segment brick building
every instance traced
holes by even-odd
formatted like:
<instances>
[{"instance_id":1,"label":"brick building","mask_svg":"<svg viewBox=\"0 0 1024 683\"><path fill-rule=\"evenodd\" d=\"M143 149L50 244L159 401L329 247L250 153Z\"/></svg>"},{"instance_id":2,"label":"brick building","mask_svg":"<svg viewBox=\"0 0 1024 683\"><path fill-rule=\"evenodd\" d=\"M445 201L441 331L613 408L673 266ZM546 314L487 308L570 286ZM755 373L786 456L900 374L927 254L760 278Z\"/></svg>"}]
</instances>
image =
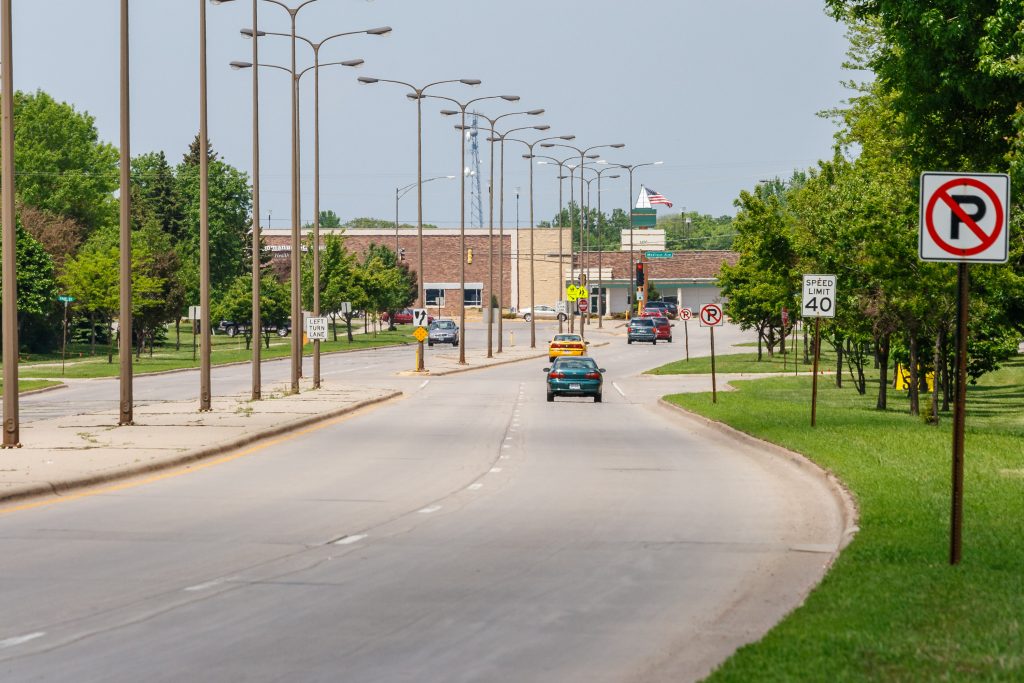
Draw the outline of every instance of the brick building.
<instances>
[{"instance_id":1,"label":"brick building","mask_svg":"<svg viewBox=\"0 0 1024 683\"><path fill-rule=\"evenodd\" d=\"M506 227L502 242L503 260L499 261L498 230L494 234L494 266L495 298L501 285L506 309L518 310L530 306L530 252L532 239L534 299L538 305L554 305L562 296L564 285L580 274L579 254L570 262L570 229L539 228L532 232L527 228ZM738 255L733 252L717 251L675 252L671 258L648 261L649 278L662 296L676 297L680 305L695 306L720 299L716 276L723 262L734 263ZM458 229L425 229L423 242L425 267L424 287L428 307L444 316L457 316L461 304L460 281L460 238ZM592 293L591 305L596 307L598 284L603 280L606 313L627 310L630 287L630 255L628 251L602 253L598 269L598 253L585 254L582 265L588 276ZM488 229L466 228L465 296L467 307L481 309L488 296L489 266ZM363 258L370 244L381 244L398 250L413 270L418 272L418 241L415 228L397 231L348 229L343 232L346 248ZM263 229L276 271L286 277L290 269L290 232L286 229ZM561 266L559 257L560 233L562 250ZM637 249L634 256L638 258L644 253ZM323 235L334 231L322 228Z\"/></svg>"}]
</instances>

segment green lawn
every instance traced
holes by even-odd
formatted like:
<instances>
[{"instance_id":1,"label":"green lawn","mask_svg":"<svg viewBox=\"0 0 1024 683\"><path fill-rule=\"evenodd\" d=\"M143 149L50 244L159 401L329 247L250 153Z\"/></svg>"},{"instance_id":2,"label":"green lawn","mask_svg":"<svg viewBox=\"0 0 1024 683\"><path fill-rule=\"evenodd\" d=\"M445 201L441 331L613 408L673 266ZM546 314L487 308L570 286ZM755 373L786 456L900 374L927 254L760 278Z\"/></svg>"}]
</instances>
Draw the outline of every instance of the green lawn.
<instances>
[{"instance_id":1,"label":"green lawn","mask_svg":"<svg viewBox=\"0 0 1024 683\"><path fill-rule=\"evenodd\" d=\"M112 364L107 362L106 347L97 347L97 356L90 356L88 344L70 345L65 370L62 376L60 354L48 354L23 358L20 367L20 376L36 378L80 378L113 377L119 374L118 355L115 348ZM133 364L135 373L141 374L175 369L199 367L198 359L193 361L192 337L190 326L182 326L181 351L175 351L175 340L173 328L169 330L169 337L164 347L157 346L151 358L147 349ZM414 343L411 326L404 325L394 332L366 333L354 331L353 343L349 344L343 326L338 329L338 341L321 342L321 353ZM214 365L250 360L252 351L246 349L244 337L240 336L212 335L211 360ZM270 350L263 346L262 358L265 360L289 356L291 338L272 335ZM304 347L305 356L312 356L313 346L311 342Z\"/></svg>"},{"instance_id":2,"label":"green lawn","mask_svg":"<svg viewBox=\"0 0 1024 683\"><path fill-rule=\"evenodd\" d=\"M811 372L812 363L804 363L802 346L798 354L789 353L784 356L778 353L770 357L765 351L762 355L762 359L758 362L757 353L727 354L716 354L716 373L758 373ZM689 361L682 359L648 371L647 374L661 375L684 374L707 374L711 372L711 360L709 355L705 357L692 357ZM835 354L827 344L823 344L819 369L834 370Z\"/></svg>"},{"instance_id":3,"label":"green lawn","mask_svg":"<svg viewBox=\"0 0 1024 683\"><path fill-rule=\"evenodd\" d=\"M861 530L808 600L759 642L743 648L710 677L714 681L861 680L865 681L1024 680L1024 359L1018 358L968 391L963 562L955 568L948 566L951 453L950 416L945 413L938 428L908 415L905 392L890 392L889 411L874 410L877 382L870 383L867 396L859 396L851 385L839 391L829 377L819 383L818 428L809 428L811 377L774 378L736 383L739 391L719 393L716 406L707 394L669 396L671 402L766 440L799 451L835 473L851 488L859 504Z\"/></svg>"},{"instance_id":4,"label":"green lawn","mask_svg":"<svg viewBox=\"0 0 1024 683\"><path fill-rule=\"evenodd\" d=\"M20 393L62 384L61 382L48 380L19 380L18 385L18 391ZM0 389L1 391L4 383L0 380Z\"/></svg>"}]
</instances>

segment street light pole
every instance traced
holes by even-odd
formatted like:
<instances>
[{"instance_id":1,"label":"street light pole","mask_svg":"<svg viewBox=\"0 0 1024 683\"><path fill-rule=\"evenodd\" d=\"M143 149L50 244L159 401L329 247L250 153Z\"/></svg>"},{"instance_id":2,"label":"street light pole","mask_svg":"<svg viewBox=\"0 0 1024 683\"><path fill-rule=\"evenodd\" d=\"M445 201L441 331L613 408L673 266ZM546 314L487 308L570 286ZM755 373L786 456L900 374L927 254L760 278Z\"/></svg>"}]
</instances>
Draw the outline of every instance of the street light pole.
<instances>
[{"instance_id":1,"label":"street light pole","mask_svg":"<svg viewBox=\"0 0 1024 683\"><path fill-rule=\"evenodd\" d=\"M464 103L448 97L429 95L424 96L444 100L454 104L458 107L458 111L444 110L440 113L446 116L461 114L461 124L455 127L460 131L461 143L460 171L462 175L460 187L460 284L461 288L460 307L460 328L462 335L459 346L459 364L466 364L465 355L467 336L465 326L465 268L467 257L465 238L465 144L467 131L466 120L466 112L468 107L474 103L486 100L497 99L502 99L509 102L516 102L521 98L516 95L491 96L475 98ZM491 357L490 344L488 350L488 357ZM488 291L488 297L492 292Z\"/></svg>"},{"instance_id":2,"label":"street light pole","mask_svg":"<svg viewBox=\"0 0 1024 683\"><path fill-rule=\"evenodd\" d=\"M561 224L561 220L563 212L563 194L564 166L566 162L573 157L570 157L564 160L559 160L553 157L537 155L538 158L547 159L558 165L559 170L558 174L559 186L559 258L559 284L560 290L559 297L561 301L564 294L565 285L564 268L564 251L563 238L564 228ZM559 314L558 319L559 333L563 333L563 319ZM540 161L539 164L546 164L546 161Z\"/></svg>"},{"instance_id":3,"label":"street light pole","mask_svg":"<svg viewBox=\"0 0 1024 683\"><path fill-rule=\"evenodd\" d=\"M530 207L530 301L531 314L530 319L531 348L536 348L536 314L535 291L535 243L534 234L535 230L534 217L534 200L533 185L534 147L538 144L545 143L550 140L575 140L574 134L542 138L531 143L523 140L508 138L525 145L529 151L523 157L528 160L529 165Z\"/></svg>"},{"instance_id":4,"label":"street light pole","mask_svg":"<svg viewBox=\"0 0 1024 683\"><path fill-rule=\"evenodd\" d=\"M411 189L416 188L418 183L414 182L404 186L395 188L395 250L396 256L399 252L399 202L400 198L405 196ZM448 175L446 176L439 176L430 178L423 181L424 184L437 180L444 179L454 179L455 175Z\"/></svg>"},{"instance_id":5,"label":"street light pole","mask_svg":"<svg viewBox=\"0 0 1024 683\"><path fill-rule=\"evenodd\" d=\"M488 235L489 253L489 265L487 303L488 316L487 343L487 358L493 358L493 308L490 303L493 297L494 279L494 150L494 144L497 140L495 127L500 119L515 115L540 115L544 113L545 109L535 109L527 111L507 113L493 118L474 112L478 116L485 119L489 123L490 163L489 196L489 231ZM502 297L499 295L499 353L500 349L501 323L502 308L500 301ZM503 290L503 275L499 275L499 288Z\"/></svg>"},{"instance_id":6,"label":"street light pole","mask_svg":"<svg viewBox=\"0 0 1024 683\"><path fill-rule=\"evenodd\" d=\"M0 58L2 73L2 129L0 145L2 184L2 279L3 403L3 449L20 447L20 435L18 381L19 358L16 262L17 236L15 218L14 130L13 107L14 94L13 79L13 55L12 0L0 0L0 30L2 34L2 54ZM121 0L121 35L124 42L127 38L127 0ZM122 87L126 87L127 63L127 44L122 44ZM122 376L122 399L125 379ZM130 376L128 382L130 410ZM122 98L123 113L126 98ZM124 175L122 160L122 180Z\"/></svg>"},{"instance_id":7,"label":"street light pole","mask_svg":"<svg viewBox=\"0 0 1024 683\"><path fill-rule=\"evenodd\" d=\"M425 304L424 287L425 276L423 242L423 192L422 187L424 183L422 175L422 103L425 91L433 86L450 83L460 83L471 86L478 86L482 82L478 79L453 79L433 82L419 88L406 82L388 79L383 79L367 77L358 77L358 82L365 85L380 83L389 83L401 85L411 90L406 96L417 101L417 230L419 267L418 278L418 307L423 308ZM424 356L424 343L420 340L417 347L417 354L416 371L421 372L425 371Z\"/></svg>"},{"instance_id":8,"label":"street light pole","mask_svg":"<svg viewBox=\"0 0 1024 683\"><path fill-rule=\"evenodd\" d=\"M605 297L604 293L603 268L603 242L600 229L600 221L602 216L601 203L601 181L604 173L616 167L607 167L597 171L598 189L597 229L598 245L598 325L599 329L603 329L603 312ZM622 177L618 173L608 177L611 179L616 179Z\"/></svg>"},{"instance_id":9,"label":"street light pole","mask_svg":"<svg viewBox=\"0 0 1024 683\"><path fill-rule=\"evenodd\" d=\"M121 73L120 182L119 203L120 207L119 226L120 257L119 270L120 279L119 342L120 389L119 425L133 425L133 399L132 336L132 302L131 257L132 253L130 215L131 202L130 187L130 81L129 12L127 0L123 0L121 16ZM13 201L9 204L5 201L4 211L9 206L13 209ZM5 68L9 63L9 57L5 55L4 60ZM3 158L13 160L13 153ZM5 73L4 86L9 83ZM11 100L5 97L5 105Z\"/></svg>"},{"instance_id":10,"label":"street light pole","mask_svg":"<svg viewBox=\"0 0 1024 683\"><path fill-rule=\"evenodd\" d=\"M210 324L212 317L209 310L210 302L209 204L209 173L207 111L207 53L206 0L199 0L200 10L199 73L200 87L200 129L199 152L200 174L200 215L199 219L200 255L200 315L201 319L200 358L200 412L211 411L211 335Z\"/></svg>"}]
</instances>

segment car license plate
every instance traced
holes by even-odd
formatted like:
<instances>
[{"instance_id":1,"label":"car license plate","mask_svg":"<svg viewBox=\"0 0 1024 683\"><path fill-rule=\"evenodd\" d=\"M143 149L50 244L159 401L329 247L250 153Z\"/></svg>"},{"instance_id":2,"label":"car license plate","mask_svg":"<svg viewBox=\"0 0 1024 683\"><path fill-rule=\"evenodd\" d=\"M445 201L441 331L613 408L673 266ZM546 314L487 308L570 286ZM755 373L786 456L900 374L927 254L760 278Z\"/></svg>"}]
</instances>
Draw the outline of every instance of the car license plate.
<instances>
[{"instance_id":1,"label":"car license plate","mask_svg":"<svg viewBox=\"0 0 1024 683\"><path fill-rule=\"evenodd\" d=\"M569 388L571 390L580 390L582 386L578 383L570 383Z\"/></svg>"}]
</instances>

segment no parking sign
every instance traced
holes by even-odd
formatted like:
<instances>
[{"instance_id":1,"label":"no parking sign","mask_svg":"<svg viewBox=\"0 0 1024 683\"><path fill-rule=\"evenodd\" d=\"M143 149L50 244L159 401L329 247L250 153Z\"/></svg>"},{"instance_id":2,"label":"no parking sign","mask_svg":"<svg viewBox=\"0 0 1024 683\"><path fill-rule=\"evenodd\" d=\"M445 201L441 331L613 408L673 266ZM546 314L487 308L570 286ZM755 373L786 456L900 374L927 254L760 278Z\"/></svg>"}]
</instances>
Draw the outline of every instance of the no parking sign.
<instances>
[{"instance_id":1,"label":"no parking sign","mask_svg":"<svg viewBox=\"0 0 1024 683\"><path fill-rule=\"evenodd\" d=\"M1008 174L994 174L926 172L921 175L921 189L919 243L919 258L924 261L967 263L1004 263L1008 260L1010 183Z\"/></svg>"}]
</instances>

